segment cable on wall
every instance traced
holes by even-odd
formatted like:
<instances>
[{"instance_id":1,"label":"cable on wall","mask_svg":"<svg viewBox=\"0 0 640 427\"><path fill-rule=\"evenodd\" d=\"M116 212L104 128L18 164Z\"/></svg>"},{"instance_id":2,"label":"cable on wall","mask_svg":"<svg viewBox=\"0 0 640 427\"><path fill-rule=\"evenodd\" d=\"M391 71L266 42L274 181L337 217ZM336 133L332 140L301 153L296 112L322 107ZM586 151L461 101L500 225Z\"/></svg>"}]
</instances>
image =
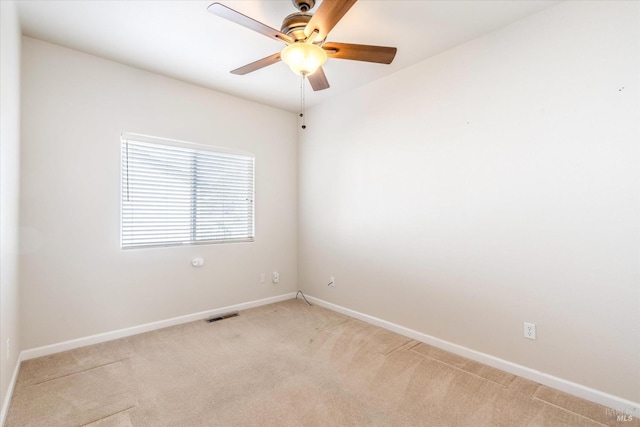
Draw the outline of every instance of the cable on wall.
<instances>
[{"instance_id":1,"label":"cable on wall","mask_svg":"<svg viewBox=\"0 0 640 427\"><path fill-rule=\"evenodd\" d=\"M302 295L303 298L305 302L307 302L308 305L312 306L312 305L306 298L303 292L299 290L296 294L296 299L298 299L298 294Z\"/></svg>"}]
</instances>

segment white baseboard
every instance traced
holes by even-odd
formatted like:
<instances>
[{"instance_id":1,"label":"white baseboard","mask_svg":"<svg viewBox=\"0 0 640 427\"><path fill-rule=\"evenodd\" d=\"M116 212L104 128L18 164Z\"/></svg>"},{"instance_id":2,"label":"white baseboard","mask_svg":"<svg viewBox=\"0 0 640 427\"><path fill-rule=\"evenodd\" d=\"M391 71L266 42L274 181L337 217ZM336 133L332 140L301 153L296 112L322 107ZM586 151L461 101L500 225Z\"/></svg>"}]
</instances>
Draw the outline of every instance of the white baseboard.
<instances>
[{"instance_id":1,"label":"white baseboard","mask_svg":"<svg viewBox=\"0 0 640 427\"><path fill-rule=\"evenodd\" d=\"M295 298L296 293L290 293L281 295L225 307L213 309L196 313L127 328L109 332L98 334L76 339L54 344L21 351L21 360L27 360L77 348L100 343L147 332L180 324L191 322L232 311L238 311L283 301Z\"/></svg>"},{"instance_id":2,"label":"white baseboard","mask_svg":"<svg viewBox=\"0 0 640 427\"><path fill-rule=\"evenodd\" d=\"M428 335L390 322L365 314L307 295L307 299L317 305L340 313L413 339L461 356L553 388L581 398L622 412L636 418L640 417L640 403L631 401L579 384L520 365Z\"/></svg>"},{"instance_id":3,"label":"white baseboard","mask_svg":"<svg viewBox=\"0 0 640 427\"><path fill-rule=\"evenodd\" d=\"M7 390L4 400L2 404L0 415L0 426L4 426L9 407L19 372L21 362L22 358L22 354L19 354L14 371Z\"/></svg>"}]
</instances>

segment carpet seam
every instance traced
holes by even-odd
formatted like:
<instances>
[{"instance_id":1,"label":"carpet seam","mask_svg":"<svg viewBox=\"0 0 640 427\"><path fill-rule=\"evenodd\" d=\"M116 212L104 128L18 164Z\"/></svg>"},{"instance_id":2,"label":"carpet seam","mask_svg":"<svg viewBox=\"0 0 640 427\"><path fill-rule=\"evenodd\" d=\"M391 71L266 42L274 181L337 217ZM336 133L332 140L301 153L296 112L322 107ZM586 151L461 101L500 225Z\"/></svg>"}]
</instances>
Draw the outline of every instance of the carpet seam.
<instances>
[{"instance_id":1,"label":"carpet seam","mask_svg":"<svg viewBox=\"0 0 640 427\"><path fill-rule=\"evenodd\" d=\"M508 374L512 376L511 377L507 384L500 383L479 375L475 374L471 372L443 361L421 353L414 350L413 349L418 346L414 346L409 350L425 358L427 358L436 362L452 368L465 373L472 376L491 382L502 387L506 389L510 387L514 380L515 380L516 376L512 374ZM423 343L419 343L419 345Z\"/></svg>"},{"instance_id":2,"label":"carpet seam","mask_svg":"<svg viewBox=\"0 0 640 427\"><path fill-rule=\"evenodd\" d=\"M119 411L110 414L96 419L88 422L88 423L82 424L78 427L84 427L91 424L99 421L130 410L134 408L138 405L134 405Z\"/></svg>"},{"instance_id":3,"label":"carpet seam","mask_svg":"<svg viewBox=\"0 0 640 427\"><path fill-rule=\"evenodd\" d=\"M554 403L548 401L541 398L537 395L539 390L547 386L539 384L531 399L554 407L564 411L575 415L580 417L591 421L599 425L604 427L608 427L607 425L587 416L578 413Z\"/></svg>"},{"instance_id":4,"label":"carpet seam","mask_svg":"<svg viewBox=\"0 0 640 427\"><path fill-rule=\"evenodd\" d=\"M399 351L408 344L415 340L410 339L406 339L408 340L390 350L385 353L379 353L379 354L384 356L388 356L397 351Z\"/></svg>"},{"instance_id":5,"label":"carpet seam","mask_svg":"<svg viewBox=\"0 0 640 427\"><path fill-rule=\"evenodd\" d=\"M129 359L128 357L121 359L101 365L95 366L84 370L71 373L39 382L33 384L30 386L35 386L65 378L67 377L84 373L97 369L101 368L118 363Z\"/></svg>"}]
</instances>

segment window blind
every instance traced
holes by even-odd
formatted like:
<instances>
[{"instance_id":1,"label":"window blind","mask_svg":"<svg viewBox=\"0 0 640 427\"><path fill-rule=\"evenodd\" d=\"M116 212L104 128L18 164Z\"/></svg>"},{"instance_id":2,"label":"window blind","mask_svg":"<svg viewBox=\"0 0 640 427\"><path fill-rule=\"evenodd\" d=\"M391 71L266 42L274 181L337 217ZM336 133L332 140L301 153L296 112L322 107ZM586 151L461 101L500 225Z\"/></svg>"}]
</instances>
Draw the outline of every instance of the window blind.
<instances>
[{"instance_id":1,"label":"window blind","mask_svg":"<svg viewBox=\"0 0 640 427\"><path fill-rule=\"evenodd\" d=\"M254 241L254 156L204 149L196 149L172 144L141 141L124 137L121 142L122 175L121 230L121 247L126 248L243 241Z\"/></svg>"}]
</instances>

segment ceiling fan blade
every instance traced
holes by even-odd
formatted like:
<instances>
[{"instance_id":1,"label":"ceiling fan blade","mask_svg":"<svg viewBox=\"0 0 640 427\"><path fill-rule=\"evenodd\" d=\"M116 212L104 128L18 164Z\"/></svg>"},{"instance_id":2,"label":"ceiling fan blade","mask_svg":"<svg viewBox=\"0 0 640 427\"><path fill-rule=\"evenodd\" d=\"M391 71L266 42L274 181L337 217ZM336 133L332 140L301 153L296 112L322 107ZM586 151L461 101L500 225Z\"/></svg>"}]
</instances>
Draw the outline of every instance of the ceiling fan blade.
<instances>
[{"instance_id":1,"label":"ceiling fan blade","mask_svg":"<svg viewBox=\"0 0 640 427\"><path fill-rule=\"evenodd\" d=\"M308 23L305 29L305 34L308 38L315 30L319 30L316 39L317 41L323 40L331 30L355 3L358 0L323 0L318 9Z\"/></svg>"},{"instance_id":2,"label":"ceiling fan blade","mask_svg":"<svg viewBox=\"0 0 640 427\"><path fill-rule=\"evenodd\" d=\"M307 76L307 80L308 79L314 91L324 90L329 88L330 86L327 79L322 67L319 67L314 73Z\"/></svg>"},{"instance_id":3,"label":"ceiling fan blade","mask_svg":"<svg viewBox=\"0 0 640 427\"><path fill-rule=\"evenodd\" d=\"M280 52L277 53L251 63L244 66L231 71L232 74L240 75L244 75L257 70L276 63L281 60L280 56Z\"/></svg>"},{"instance_id":4,"label":"ceiling fan blade","mask_svg":"<svg viewBox=\"0 0 640 427\"><path fill-rule=\"evenodd\" d=\"M322 47L327 53L328 57L340 59L345 59L386 64L390 64L395 57L397 50L395 47L390 47L354 44L330 42L326 42Z\"/></svg>"},{"instance_id":5,"label":"ceiling fan blade","mask_svg":"<svg viewBox=\"0 0 640 427\"><path fill-rule=\"evenodd\" d=\"M207 10L211 13L221 17L271 38L289 44L293 43L293 41L290 37L283 33L260 22L255 20L228 7L216 2L208 6Z\"/></svg>"}]
</instances>

